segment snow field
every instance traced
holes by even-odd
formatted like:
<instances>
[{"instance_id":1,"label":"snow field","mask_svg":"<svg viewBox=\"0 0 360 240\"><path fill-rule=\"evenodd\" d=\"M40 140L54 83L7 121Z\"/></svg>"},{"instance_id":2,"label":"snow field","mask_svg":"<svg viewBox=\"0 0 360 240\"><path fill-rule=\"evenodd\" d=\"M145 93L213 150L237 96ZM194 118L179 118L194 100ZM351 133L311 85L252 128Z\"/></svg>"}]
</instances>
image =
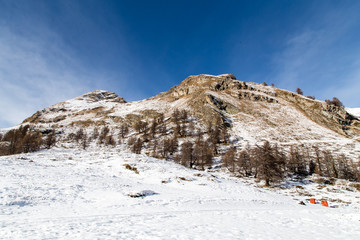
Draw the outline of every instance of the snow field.
<instances>
[{"instance_id":1,"label":"snow field","mask_svg":"<svg viewBox=\"0 0 360 240\"><path fill-rule=\"evenodd\" d=\"M353 207L326 208L319 205L300 205L291 197L272 190L256 187L242 179L231 177L222 172L205 172L188 169L170 162L130 153L123 149L84 151L55 148L34 153L0 157L0 239L187 239L360 239L359 216L359 210ZM139 172L125 168L126 163ZM129 197L141 193L143 197Z\"/></svg>"}]
</instances>

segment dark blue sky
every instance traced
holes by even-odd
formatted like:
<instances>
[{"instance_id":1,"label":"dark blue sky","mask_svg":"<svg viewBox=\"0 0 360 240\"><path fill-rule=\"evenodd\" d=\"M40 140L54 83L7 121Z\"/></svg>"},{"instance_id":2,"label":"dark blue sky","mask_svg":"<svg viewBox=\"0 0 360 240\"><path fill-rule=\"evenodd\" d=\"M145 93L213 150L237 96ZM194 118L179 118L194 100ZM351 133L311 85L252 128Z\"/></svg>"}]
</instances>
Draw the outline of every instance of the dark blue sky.
<instances>
[{"instance_id":1,"label":"dark blue sky","mask_svg":"<svg viewBox=\"0 0 360 240\"><path fill-rule=\"evenodd\" d=\"M282 1L99 1L55 1L30 1L0 0L0 116L0 127L7 127L18 123L37 110L95 89L112 90L127 100L132 101L150 97L179 83L188 76L205 73L215 75L232 72L238 79L246 81L274 83L278 87L293 90L300 86L306 95L312 95L322 100L336 96L348 107L360 107L360 16L360 1L310 1L304 0Z\"/></svg>"}]
</instances>

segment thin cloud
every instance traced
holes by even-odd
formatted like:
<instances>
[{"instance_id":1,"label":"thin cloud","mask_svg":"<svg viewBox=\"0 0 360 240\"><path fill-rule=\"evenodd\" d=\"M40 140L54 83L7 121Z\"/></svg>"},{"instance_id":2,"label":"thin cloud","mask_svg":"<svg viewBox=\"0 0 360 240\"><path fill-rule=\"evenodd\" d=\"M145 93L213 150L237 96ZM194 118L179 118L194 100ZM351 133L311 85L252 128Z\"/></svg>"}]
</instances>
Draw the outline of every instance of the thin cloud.
<instances>
[{"instance_id":1,"label":"thin cloud","mask_svg":"<svg viewBox=\"0 0 360 240\"><path fill-rule=\"evenodd\" d=\"M0 121L1 127L6 127L20 123L25 118L40 109L55 103L94 89L95 85L90 83L91 78L71 56L65 53L66 48L61 42L61 38L50 32L45 29L38 37L26 36L19 34L13 32L4 26L0 26L0 31L1 35L0 42Z\"/></svg>"},{"instance_id":2,"label":"thin cloud","mask_svg":"<svg viewBox=\"0 0 360 240\"><path fill-rule=\"evenodd\" d=\"M302 88L307 95L314 95L320 99L331 98L335 96L341 99L345 105L354 107L360 105L360 100L357 96L360 94L359 85L360 48L356 41L356 33L359 26L359 17L355 14L349 14L349 9L343 9L332 16L332 10L323 15L317 23L308 22L301 30L290 33L285 42L283 50L274 56L273 61L274 72L271 78L280 87L291 90L295 90L298 87Z\"/></svg>"}]
</instances>

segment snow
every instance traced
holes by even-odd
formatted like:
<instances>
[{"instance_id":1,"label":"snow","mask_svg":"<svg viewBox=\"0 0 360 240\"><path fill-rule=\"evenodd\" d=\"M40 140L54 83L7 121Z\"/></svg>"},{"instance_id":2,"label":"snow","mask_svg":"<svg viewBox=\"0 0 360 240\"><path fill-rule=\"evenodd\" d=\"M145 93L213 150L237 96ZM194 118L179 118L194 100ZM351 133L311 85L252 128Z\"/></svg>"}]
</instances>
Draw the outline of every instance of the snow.
<instances>
[{"instance_id":1,"label":"snow","mask_svg":"<svg viewBox=\"0 0 360 240\"><path fill-rule=\"evenodd\" d=\"M356 117L360 118L360 108L347 108L349 107L345 108L347 112L355 116Z\"/></svg>"},{"instance_id":2,"label":"snow","mask_svg":"<svg viewBox=\"0 0 360 240\"><path fill-rule=\"evenodd\" d=\"M251 180L232 177L227 173L220 171L198 171L185 168L172 162L129 153L124 149L97 149L85 151L56 148L34 153L0 157L0 239L171 239L360 239L359 223L360 217L358 206L341 206L337 208L328 208L317 205L298 205L299 200L306 202L306 196L297 196L297 201L284 190L280 191L258 187ZM358 201L359 194L354 192L350 201ZM129 196L135 194L142 195L138 197ZM126 168L127 163L132 169Z\"/></svg>"}]
</instances>

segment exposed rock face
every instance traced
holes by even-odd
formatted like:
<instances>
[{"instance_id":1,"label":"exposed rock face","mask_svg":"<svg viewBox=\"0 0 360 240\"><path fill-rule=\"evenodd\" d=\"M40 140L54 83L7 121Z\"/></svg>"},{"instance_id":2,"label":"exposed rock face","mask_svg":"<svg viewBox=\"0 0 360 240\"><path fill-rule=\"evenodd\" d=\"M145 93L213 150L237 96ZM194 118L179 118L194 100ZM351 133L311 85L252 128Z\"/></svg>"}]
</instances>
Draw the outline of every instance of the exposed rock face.
<instances>
[{"instance_id":1,"label":"exposed rock face","mask_svg":"<svg viewBox=\"0 0 360 240\"><path fill-rule=\"evenodd\" d=\"M111 102L126 103L126 101L122 98L120 97L116 94L112 92L100 90L96 90L82 95L76 98L76 99L80 100L84 100L89 102L93 102L102 101L106 100Z\"/></svg>"},{"instance_id":2,"label":"exposed rock face","mask_svg":"<svg viewBox=\"0 0 360 240\"><path fill-rule=\"evenodd\" d=\"M191 76L187 78L178 85L172 88L168 91L155 97L168 101L177 101L181 99L186 99L187 103L202 120L211 121L219 114L224 120L234 115L241 113L255 117L264 120L269 124L269 119L277 119L273 116L278 116L278 121L274 121L269 125L264 124L264 128L272 127L276 126L281 127L282 118L281 113L268 111L272 108L284 109L281 111L287 111L286 108L294 108L301 112L305 117L318 124L345 136L356 136L360 135L359 122L356 118L347 113L343 107L339 107L327 104L325 102L311 99L295 93L273 87L255 83L250 83L238 80L231 74L217 75L219 76L203 75Z\"/></svg>"},{"instance_id":3,"label":"exposed rock face","mask_svg":"<svg viewBox=\"0 0 360 240\"><path fill-rule=\"evenodd\" d=\"M196 120L199 127L209 123L216 123L220 118L229 129L233 137L239 140L240 145L261 142L265 139L282 145L299 144L320 145L326 148L331 145L334 149L340 149L344 147L355 155L360 155L360 121L341 107L334 106L318 100L314 100L292 92L261 84L241 81L231 74L226 74L215 76L202 74L188 77L178 85L165 92L146 100L128 103L122 98L111 92L97 90L67 101L53 105L38 112L24 121L42 128L60 128L65 132L77 127L100 127L107 125L115 131L122 122L132 125L140 120L149 123L157 116L163 115L167 120L176 109L186 109Z\"/></svg>"},{"instance_id":4,"label":"exposed rock face","mask_svg":"<svg viewBox=\"0 0 360 240\"><path fill-rule=\"evenodd\" d=\"M187 78L178 85L170 89L165 95L170 95L176 98L200 92L206 90L210 90L219 91L236 86L240 83L233 74L226 74L215 76L202 74L202 75L191 76ZM157 95L161 96L162 94Z\"/></svg>"},{"instance_id":5,"label":"exposed rock face","mask_svg":"<svg viewBox=\"0 0 360 240\"><path fill-rule=\"evenodd\" d=\"M25 123L58 123L68 118L74 118L78 116L89 114L96 114L94 116L105 115L109 112L105 111L102 105L118 103L123 104L127 102L116 94L112 92L101 90L94 90L96 91L89 92L73 99L60 103L54 105L37 112L33 115L22 122ZM92 121L92 119L85 119L88 123Z\"/></svg>"}]
</instances>

